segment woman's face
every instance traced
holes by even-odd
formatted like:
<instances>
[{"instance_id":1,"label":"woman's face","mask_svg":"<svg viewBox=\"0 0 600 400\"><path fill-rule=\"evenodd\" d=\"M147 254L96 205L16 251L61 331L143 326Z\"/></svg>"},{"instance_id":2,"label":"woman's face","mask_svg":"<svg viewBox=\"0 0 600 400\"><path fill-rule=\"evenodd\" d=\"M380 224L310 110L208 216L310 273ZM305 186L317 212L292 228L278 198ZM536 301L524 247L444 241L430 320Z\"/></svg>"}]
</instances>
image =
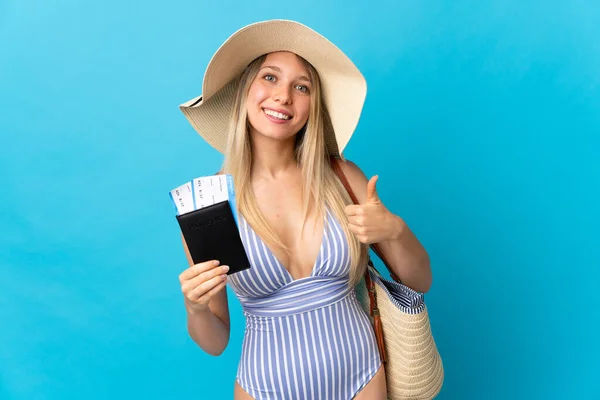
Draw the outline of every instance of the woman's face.
<instances>
[{"instance_id":1,"label":"woman's face","mask_svg":"<svg viewBox=\"0 0 600 400\"><path fill-rule=\"evenodd\" d=\"M284 141L294 138L297 133L306 123L309 115L311 92L312 88L308 70L302 60L292 52L277 52L268 54L257 75L250 87L246 102L248 117L253 135L261 135L275 140Z\"/></svg>"}]
</instances>

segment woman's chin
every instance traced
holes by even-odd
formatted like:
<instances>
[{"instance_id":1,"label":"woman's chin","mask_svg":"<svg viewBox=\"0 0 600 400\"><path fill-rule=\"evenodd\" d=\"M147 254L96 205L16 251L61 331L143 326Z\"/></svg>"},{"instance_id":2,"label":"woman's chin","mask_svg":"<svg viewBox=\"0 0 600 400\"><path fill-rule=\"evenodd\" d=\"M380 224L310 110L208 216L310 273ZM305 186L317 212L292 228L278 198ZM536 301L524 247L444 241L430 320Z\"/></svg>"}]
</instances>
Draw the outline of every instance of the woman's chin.
<instances>
[{"instance_id":1,"label":"woman's chin","mask_svg":"<svg viewBox=\"0 0 600 400\"><path fill-rule=\"evenodd\" d=\"M253 136L255 141L257 140L267 142L279 142L283 144L290 142L295 142L296 132L293 133L269 130L270 131L265 131L261 132L257 130Z\"/></svg>"}]
</instances>

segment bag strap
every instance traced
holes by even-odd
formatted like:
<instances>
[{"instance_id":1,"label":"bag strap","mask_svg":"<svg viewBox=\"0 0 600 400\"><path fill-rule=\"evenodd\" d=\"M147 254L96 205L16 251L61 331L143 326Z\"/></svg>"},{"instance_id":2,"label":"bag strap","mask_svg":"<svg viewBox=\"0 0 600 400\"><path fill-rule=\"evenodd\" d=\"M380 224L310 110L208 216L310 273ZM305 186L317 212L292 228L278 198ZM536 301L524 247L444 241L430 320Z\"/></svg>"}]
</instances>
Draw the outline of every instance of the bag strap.
<instances>
[{"instance_id":1,"label":"bag strap","mask_svg":"<svg viewBox=\"0 0 600 400\"><path fill-rule=\"evenodd\" d=\"M364 274L365 284L369 295L370 305L370 313L373 318L374 329L380 356L383 363L387 363L387 353L385 347L383 328L377 302L375 285L370 276L369 268L366 268L365 275ZM331 164L334 171L347 191L354 204L359 204L358 200L355 195L341 167L337 158L331 156ZM390 269L389 265L383 256L377 244L374 244L370 246L381 260L382 260L394 280L399 281ZM376 269L371 260L369 258L369 266L376 270Z\"/></svg>"}]
</instances>

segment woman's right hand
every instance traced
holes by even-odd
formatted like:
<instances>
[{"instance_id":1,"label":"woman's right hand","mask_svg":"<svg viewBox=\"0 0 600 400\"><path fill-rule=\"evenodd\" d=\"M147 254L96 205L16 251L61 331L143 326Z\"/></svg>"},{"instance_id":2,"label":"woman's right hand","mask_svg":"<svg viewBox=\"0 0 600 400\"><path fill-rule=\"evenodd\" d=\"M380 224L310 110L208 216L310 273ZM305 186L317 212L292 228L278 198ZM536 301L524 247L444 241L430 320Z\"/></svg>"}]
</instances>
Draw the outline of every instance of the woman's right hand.
<instances>
[{"instance_id":1,"label":"woman's right hand","mask_svg":"<svg viewBox=\"0 0 600 400\"><path fill-rule=\"evenodd\" d=\"M228 266L219 266L219 261L209 261L196 264L182 272L179 277L182 291L184 295L187 310L191 313L196 313L206 311L211 298L218 292L226 286Z\"/></svg>"}]
</instances>

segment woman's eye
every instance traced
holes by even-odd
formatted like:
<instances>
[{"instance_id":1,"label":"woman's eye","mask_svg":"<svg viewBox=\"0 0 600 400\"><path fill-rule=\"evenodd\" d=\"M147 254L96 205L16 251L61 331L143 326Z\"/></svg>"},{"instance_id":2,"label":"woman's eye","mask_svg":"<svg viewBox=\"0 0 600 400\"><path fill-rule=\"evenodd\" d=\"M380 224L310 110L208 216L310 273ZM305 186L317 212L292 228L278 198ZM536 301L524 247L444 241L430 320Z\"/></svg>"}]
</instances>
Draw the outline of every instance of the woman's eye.
<instances>
[{"instance_id":1,"label":"woman's eye","mask_svg":"<svg viewBox=\"0 0 600 400\"><path fill-rule=\"evenodd\" d=\"M264 76L264 79L268 81L272 81L271 82L275 81L275 77L272 75L268 74Z\"/></svg>"},{"instance_id":2,"label":"woman's eye","mask_svg":"<svg viewBox=\"0 0 600 400\"><path fill-rule=\"evenodd\" d=\"M301 90L300 91L305 93L308 92L308 87L303 85L297 85L296 88L297 90Z\"/></svg>"}]
</instances>

